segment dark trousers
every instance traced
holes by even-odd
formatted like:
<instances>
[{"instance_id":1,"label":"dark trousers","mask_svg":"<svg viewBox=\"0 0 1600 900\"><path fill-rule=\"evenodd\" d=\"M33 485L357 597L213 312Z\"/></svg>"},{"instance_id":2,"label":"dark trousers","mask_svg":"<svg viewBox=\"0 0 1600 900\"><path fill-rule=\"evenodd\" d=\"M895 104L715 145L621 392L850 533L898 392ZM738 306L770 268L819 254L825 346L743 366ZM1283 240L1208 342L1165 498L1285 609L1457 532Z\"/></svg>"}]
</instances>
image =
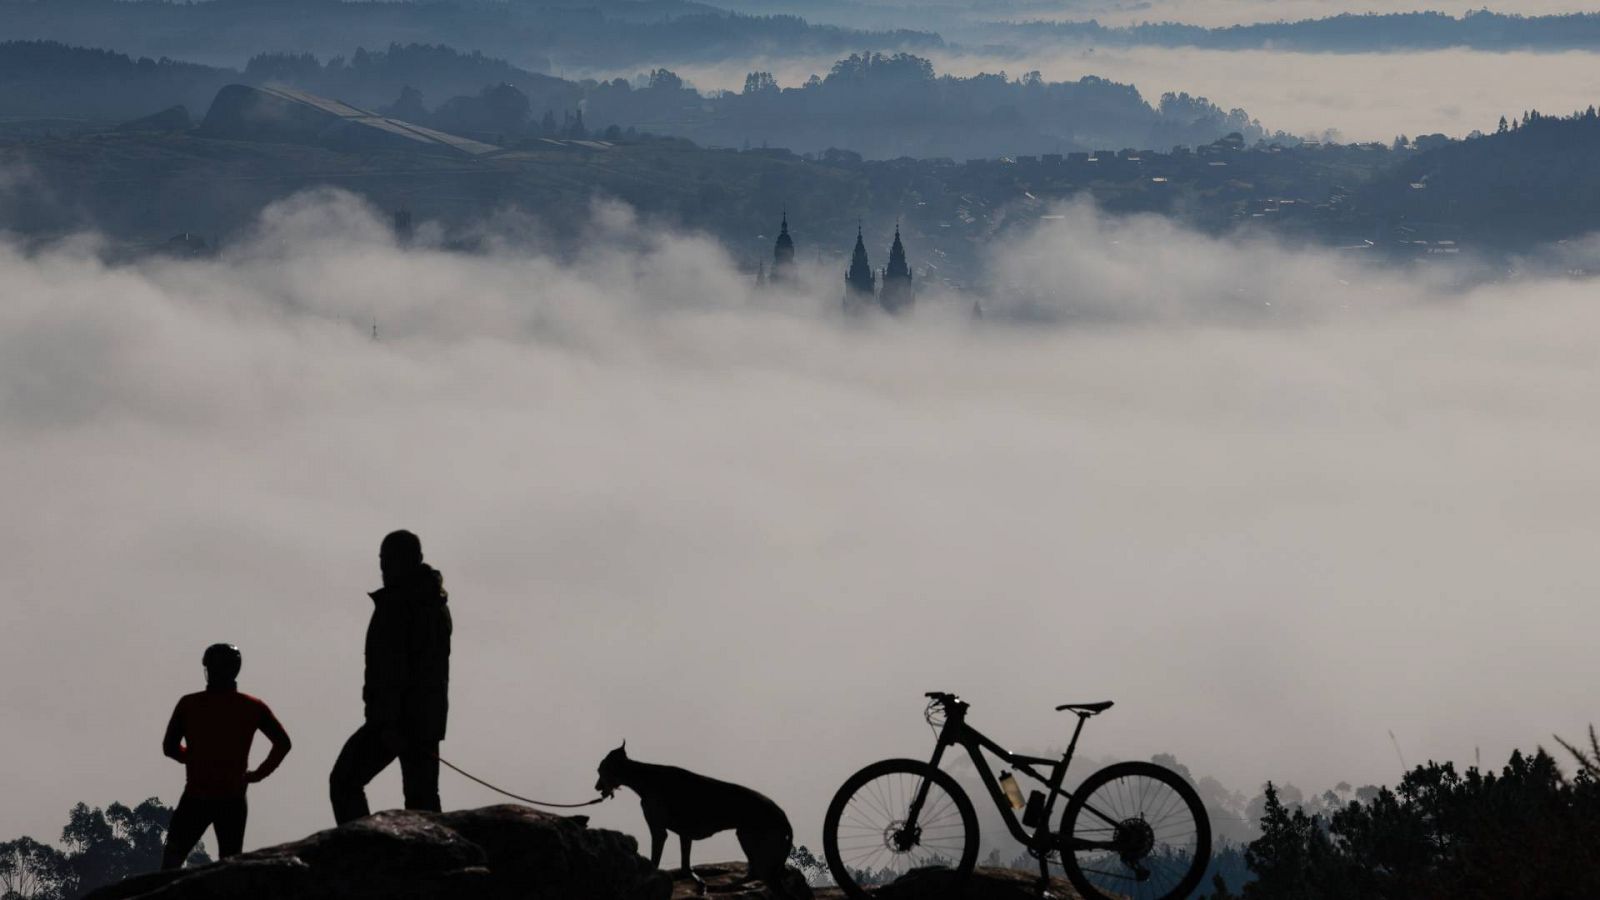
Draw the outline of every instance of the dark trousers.
<instances>
[{"instance_id":1,"label":"dark trousers","mask_svg":"<svg viewBox=\"0 0 1600 900\"><path fill-rule=\"evenodd\" d=\"M405 808L411 810L440 811L438 741L405 740L405 748L398 753L385 746L378 730L364 724L347 740L336 761L330 776L330 794L335 820L340 824L369 815L370 811L364 789L378 774L398 758L402 773Z\"/></svg>"},{"instance_id":2,"label":"dark trousers","mask_svg":"<svg viewBox=\"0 0 1600 900\"><path fill-rule=\"evenodd\" d=\"M214 828L218 846L218 858L227 858L238 854L242 848L248 810L246 797L242 794L236 797L196 797L185 791L173 813L167 830L162 869L175 869L181 867L208 827Z\"/></svg>"}]
</instances>

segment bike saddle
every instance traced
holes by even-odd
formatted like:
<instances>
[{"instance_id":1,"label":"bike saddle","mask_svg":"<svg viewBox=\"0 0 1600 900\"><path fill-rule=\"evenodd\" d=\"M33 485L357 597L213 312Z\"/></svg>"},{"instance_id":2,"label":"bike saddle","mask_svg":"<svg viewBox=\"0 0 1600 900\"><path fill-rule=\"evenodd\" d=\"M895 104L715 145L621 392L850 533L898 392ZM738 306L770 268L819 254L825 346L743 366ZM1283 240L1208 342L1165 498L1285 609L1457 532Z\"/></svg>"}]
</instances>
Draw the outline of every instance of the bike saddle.
<instances>
[{"instance_id":1,"label":"bike saddle","mask_svg":"<svg viewBox=\"0 0 1600 900\"><path fill-rule=\"evenodd\" d=\"M1096 715L1114 706L1113 700L1093 703L1074 703L1064 704L1056 707L1057 712L1070 710L1083 715Z\"/></svg>"}]
</instances>

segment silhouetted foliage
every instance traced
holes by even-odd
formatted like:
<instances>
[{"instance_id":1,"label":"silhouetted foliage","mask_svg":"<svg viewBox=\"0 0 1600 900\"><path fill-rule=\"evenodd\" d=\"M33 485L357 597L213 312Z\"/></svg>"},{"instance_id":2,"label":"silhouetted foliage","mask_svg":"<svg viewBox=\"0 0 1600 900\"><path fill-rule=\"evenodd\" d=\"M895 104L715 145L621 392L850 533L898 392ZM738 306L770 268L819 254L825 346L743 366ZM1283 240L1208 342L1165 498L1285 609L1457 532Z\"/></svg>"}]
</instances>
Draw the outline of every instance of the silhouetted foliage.
<instances>
[{"instance_id":1,"label":"silhouetted foliage","mask_svg":"<svg viewBox=\"0 0 1600 900\"><path fill-rule=\"evenodd\" d=\"M817 884L827 872L828 867L826 861L812 852L806 845L800 845L792 848L788 861L790 865L799 870L809 884Z\"/></svg>"},{"instance_id":2,"label":"silhouetted foliage","mask_svg":"<svg viewBox=\"0 0 1600 900\"><path fill-rule=\"evenodd\" d=\"M1210 894L1201 893L1202 900L1239 900L1239 896L1230 890L1228 880L1222 873L1214 873L1210 880Z\"/></svg>"},{"instance_id":3,"label":"silhouetted foliage","mask_svg":"<svg viewBox=\"0 0 1600 900\"><path fill-rule=\"evenodd\" d=\"M0 900L51 900L62 896L69 883L69 868L65 855L58 849L25 836L11 841L0 843Z\"/></svg>"},{"instance_id":4,"label":"silhouetted foliage","mask_svg":"<svg viewBox=\"0 0 1600 900\"><path fill-rule=\"evenodd\" d=\"M1600 735L1592 724L1588 730L1589 748L1583 748L1571 743L1558 736L1554 737L1558 744L1574 757L1581 774L1592 780L1600 780Z\"/></svg>"},{"instance_id":5,"label":"silhouetted foliage","mask_svg":"<svg viewBox=\"0 0 1600 900\"><path fill-rule=\"evenodd\" d=\"M524 93L511 84L503 83L482 89L476 96L453 98L441 107L431 119L425 118L419 121L429 121L444 129L463 134L521 135L527 132L531 123L531 102Z\"/></svg>"},{"instance_id":6,"label":"silhouetted foliage","mask_svg":"<svg viewBox=\"0 0 1600 900\"><path fill-rule=\"evenodd\" d=\"M1394 791L1383 787L1373 796L1330 810L1311 812L1285 804L1274 786L1268 787L1260 837L1250 844L1245 857L1256 879L1242 888L1244 900L1352 900L1356 898L1575 897L1600 895L1600 785L1589 767L1565 779L1553 758L1541 750L1529 756L1516 751L1499 774L1471 768L1460 774L1451 763L1430 762L1409 772Z\"/></svg>"},{"instance_id":7,"label":"silhouetted foliage","mask_svg":"<svg viewBox=\"0 0 1600 900\"><path fill-rule=\"evenodd\" d=\"M160 868L166 830L173 811L153 797L133 807L114 802L103 809L80 803L73 807L61 835L64 850L44 844L28 836L0 844L0 900L73 900L101 886ZM191 865L211 862L202 843L188 858Z\"/></svg>"}]
</instances>

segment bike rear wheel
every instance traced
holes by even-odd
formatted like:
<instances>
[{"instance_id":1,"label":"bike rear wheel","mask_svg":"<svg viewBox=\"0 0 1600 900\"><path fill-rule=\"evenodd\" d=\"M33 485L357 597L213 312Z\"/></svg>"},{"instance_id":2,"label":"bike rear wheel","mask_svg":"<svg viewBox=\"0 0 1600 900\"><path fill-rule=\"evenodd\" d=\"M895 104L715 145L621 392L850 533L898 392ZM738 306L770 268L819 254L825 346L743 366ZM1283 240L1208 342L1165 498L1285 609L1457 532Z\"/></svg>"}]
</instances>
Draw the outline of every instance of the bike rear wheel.
<instances>
[{"instance_id":1,"label":"bike rear wheel","mask_svg":"<svg viewBox=\"0 0 1600 900\"><path fill-rule=\"evenodd\" d=\"M892 759L875 763L852 775L836 793L826 813L823 828L824 853L835 881L848 897L865 898L864 886L886 883L915 869L948 868L964 879L975 867L979 845L977 816L969 798L951 776L921 760ZM910 819L910 806L925 782L927 796L913 823Z\"/></svg>"},{"instance_id":2,"label":"bike rear wheel","mask_svg":"<svg viewBox=\"0 0 1600 900\"><path fill-rule=\"evenodd\" d=\"M1089 776L1071 797L1062 819L1062 863L1073 886L1088 900L1123 898L1130 900L1183 900L1197 887L1210 860L1210 823L1196 790L1177 773L1152 763L1130 762L1112 765ZM1076 849L1075 841L1090 841L1110 846Z\"/></svg>"}]
</instances>

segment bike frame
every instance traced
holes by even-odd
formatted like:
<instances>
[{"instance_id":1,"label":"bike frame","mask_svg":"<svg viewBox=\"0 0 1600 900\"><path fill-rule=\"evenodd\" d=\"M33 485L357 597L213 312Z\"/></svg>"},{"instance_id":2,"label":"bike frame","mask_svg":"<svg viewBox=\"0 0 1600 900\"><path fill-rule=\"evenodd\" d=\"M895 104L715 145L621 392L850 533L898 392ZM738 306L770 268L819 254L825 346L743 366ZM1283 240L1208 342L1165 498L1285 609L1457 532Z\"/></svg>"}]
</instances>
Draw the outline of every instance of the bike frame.
<instances>
[{"instance_id":1,"label":"bike frame","mask_svg":"<svg viewBox=\"0 0 1600 900\"><path fill-rule=\"evenodd\" d=\"M1067 750L1060 759L1028 756L1012 753L965 722L966 704L958 699L941 700L946 713L946 722L940 731L930 765L938 769L946 750L954 746L965 749L1010 832L1020 843L1044 855L1055 849L1071 850L1118 849L1115 841L1093 841L1073 839L1070 847L1053 847L1050 819L1058 796L1071 801L1073 794L1061 787L1074 753L1076 744L1089 715L1078 712L1078 722ZM1041 783L1048 788L1041 823L1030 836L1016 814L982 752L988 751L1021 774ZM918 790L908 811L908 825L915 826L928 793L929 782L925 780ZM1115 828L1118 821L1086 804L1083 808ZM1050 766L1049 775L1041 774L1034 766Z\"/></svg>"}]
</instances>

